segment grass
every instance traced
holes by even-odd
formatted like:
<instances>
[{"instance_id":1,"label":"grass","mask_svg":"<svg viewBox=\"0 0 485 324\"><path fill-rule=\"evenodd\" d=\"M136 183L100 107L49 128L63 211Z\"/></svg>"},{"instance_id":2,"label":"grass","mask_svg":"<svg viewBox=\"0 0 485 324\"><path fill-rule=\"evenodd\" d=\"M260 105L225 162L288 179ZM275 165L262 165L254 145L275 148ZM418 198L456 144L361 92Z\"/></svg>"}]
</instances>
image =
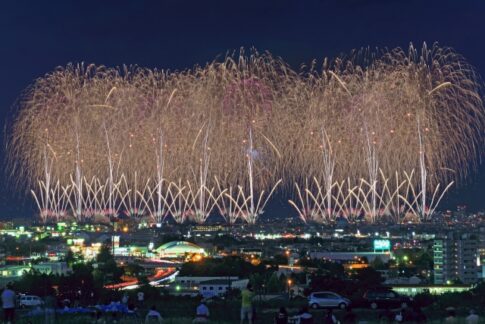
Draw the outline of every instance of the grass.
<instances>
[{"instance_id":1,"label":"grass","mask_svg":"<svg viewBox=\"0 0 485 324\"><path fill-rule=\"evenodd\" d=\"M193 318L197 304L197 300L193 299L176 297L163 297L155 302L156 307L161 313L165 323L192 323ZM211 314L211 323L215 323L222 324L239 322L240 306L240 300L230 300L228 301L220 300L208 304ZM305 300L301 301L293 301L289 304L288 301L277 301L261 303L256 303L257 315L256 323L273 323L274 315L280 306L285 306L290 316L295 315L300 307L305 305ZM57 315L55 323L63 324L92 323L92 318L88 315ZM368 309L355 309L354 312L357 316L358 321L366 321L366 323L378 323L378 315L380 311L376 311ZM446 313L445 311L436 307L431 307L424 310L424 312L429 319L428 323L442 323ZM22 318L21 316L24 311L18 311L18 323L23 323L42 324L46 323L43 316L32 318ZM147 304L145 307L139 310L140 317L139 321L125 318L118 319L117 323L142 323L147 310L152 304ZM461 307L457 307L458 323L465 323L465 319L468 309ZM320 323L323 319L325 310L312 310L316 323ZM334 313L337 318L342 318L343 312L337 309ZM105 316L106 323L111 323L113 322L110 316ZM485 324L485 316L481 312L480 316Z\"/></svg>"}]
</instances>

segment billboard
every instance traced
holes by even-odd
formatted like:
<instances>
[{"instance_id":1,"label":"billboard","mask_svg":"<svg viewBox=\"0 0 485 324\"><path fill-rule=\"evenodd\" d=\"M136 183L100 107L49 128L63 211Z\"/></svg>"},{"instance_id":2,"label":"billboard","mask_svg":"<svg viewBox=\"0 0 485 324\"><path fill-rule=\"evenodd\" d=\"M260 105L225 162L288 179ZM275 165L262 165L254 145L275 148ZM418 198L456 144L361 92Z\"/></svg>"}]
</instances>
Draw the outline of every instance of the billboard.
<instances>
[{"instance_id":1,"label":"billboard","mask_svg":"<svg viewBox=\"0 0 485 324\"><path fill-rule=\"evenodd\" d=\"M390 240L382 239L375 239L373 242L374 251L390 251L391 247L391 243Z\"/></svg>"}]
</instances>

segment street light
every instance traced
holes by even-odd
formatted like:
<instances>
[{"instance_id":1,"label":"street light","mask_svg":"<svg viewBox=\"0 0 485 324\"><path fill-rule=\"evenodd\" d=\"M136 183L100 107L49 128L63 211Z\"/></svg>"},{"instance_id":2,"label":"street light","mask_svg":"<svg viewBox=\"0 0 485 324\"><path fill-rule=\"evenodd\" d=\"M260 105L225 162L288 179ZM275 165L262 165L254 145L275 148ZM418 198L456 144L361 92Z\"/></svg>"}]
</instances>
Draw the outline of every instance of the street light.
<instances>
[{"instance_id":1,"label":"street light","mask_svg":"<svg viewBox=\"0 0 485 324\"><path fill-rule=\"evenodd\" d=\"M290 301L291 298L291 290L292 280L290 279L287 280L288 288L288 297Z\"/></svg>"}]
</instances>

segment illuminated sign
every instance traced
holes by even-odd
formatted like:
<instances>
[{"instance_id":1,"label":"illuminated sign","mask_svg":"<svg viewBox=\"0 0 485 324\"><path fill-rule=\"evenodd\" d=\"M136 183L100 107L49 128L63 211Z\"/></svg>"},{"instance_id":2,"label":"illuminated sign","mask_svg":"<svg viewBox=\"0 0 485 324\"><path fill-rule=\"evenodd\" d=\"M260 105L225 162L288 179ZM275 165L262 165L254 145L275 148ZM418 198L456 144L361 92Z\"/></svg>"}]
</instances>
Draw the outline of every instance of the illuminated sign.
<instances>
[{"instance_id":1,"label":"illuminated sign","mask_svg":"<svg viewBox=\"0 0 485 324\"><path fill-rule=\"evenodd\" d=\"M112 237L112 245L114 248L118 248L120 245L120 236L114 235Z\"/></svg>"},{"instance_id":2,"label":"illuminated sign","mask_svg":"<svg viewBox=\"0 0 485 324\"><path fill-rule=\"evenodd\" d=\"M377 239L373 241L374 251L389 251L391 247L391 245L390 240Z\"/></svg>"}]
</instances>

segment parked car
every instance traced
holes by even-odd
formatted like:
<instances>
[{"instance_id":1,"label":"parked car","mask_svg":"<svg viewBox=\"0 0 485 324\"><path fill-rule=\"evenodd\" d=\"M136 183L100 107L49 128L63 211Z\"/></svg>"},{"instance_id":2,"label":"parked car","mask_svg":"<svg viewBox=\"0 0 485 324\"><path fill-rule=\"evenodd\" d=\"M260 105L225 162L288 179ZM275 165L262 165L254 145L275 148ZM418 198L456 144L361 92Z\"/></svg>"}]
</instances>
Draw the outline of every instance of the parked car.
<instances>
[{"instance_id":1,"label":"parked car","mask_svg":"<svg viewBox=\"0 0 485 324\"><path fill-rule=\"evenodd\" d=\"M373 309L382 308L406 308L412 304L413 299L409 297L400 295L396 292L390 289L373 289L367 291L364 295L364 299L367 306Z\"/></svg>"},{"instance_id":2,"label":"parked car","mask_svg":"<svg viewBox=\"0 0 485 324\"><path fill-rule=\"evenodd\" d=\"M314 292L310 294L308 298L309 306L314 309L321 308L338 308L343 309L347 308L350 304L350 300L333 292L325 291L323 292Z\"/></svg>"},{"instance_id":3,"label":"parked car","mask_svg":"<svg viewBox=\"0 0 485 324\"><path fill-rule=\"evenodd\" d=\"M20 307L32 307L39 306L43 305L44 302L43 301L40 297L31 295L21 295L19 298L19 299L18 303Z\"/></svg>"}]
</instances>

